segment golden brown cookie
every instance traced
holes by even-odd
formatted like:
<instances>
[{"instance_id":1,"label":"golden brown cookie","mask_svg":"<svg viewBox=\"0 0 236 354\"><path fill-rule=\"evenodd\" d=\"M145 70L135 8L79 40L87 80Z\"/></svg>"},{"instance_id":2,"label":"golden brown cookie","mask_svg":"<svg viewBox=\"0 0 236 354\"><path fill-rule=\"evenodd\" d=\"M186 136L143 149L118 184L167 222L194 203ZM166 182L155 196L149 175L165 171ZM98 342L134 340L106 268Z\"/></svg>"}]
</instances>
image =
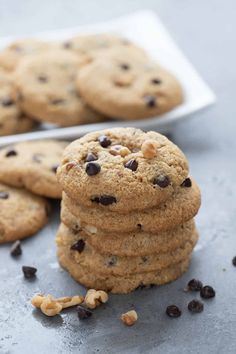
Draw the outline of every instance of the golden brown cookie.
<instances>
[{"instance_id":1,"label":"golden brown cookie","mask_svg":"<svg viewBox=\"0 0 236 354\"><path fill-rule=\"evenodd\" d=\"M90 207L91 213L94 208L100 213L110 211L117 211L123 213L133 210L139 210L158 205L168 199L179 186L184 182L188 175L188 164L186 158L179 148L162 135L152 131L146 133L139 129L131 128L114 128L90 133L70 144L64 152L62 163L58 171L58 179L63 189L72 199L76 200L82 205ZM155 146L154 156L148 158L145 151L142 146L148 143Z\"/></svg>"},{"instance_id":2,"label":"golden brown cookie","mask_svg":"<svg viewBox=\"0 0 236 354\"><path fill-rule=\"evenodd\" d=\"M28 191L11 187L0 183L0 243L10 242L28 237L34 234L42 228L48 222L49 205L46 199L35 195Z\"/></svg>"}]
</instances>

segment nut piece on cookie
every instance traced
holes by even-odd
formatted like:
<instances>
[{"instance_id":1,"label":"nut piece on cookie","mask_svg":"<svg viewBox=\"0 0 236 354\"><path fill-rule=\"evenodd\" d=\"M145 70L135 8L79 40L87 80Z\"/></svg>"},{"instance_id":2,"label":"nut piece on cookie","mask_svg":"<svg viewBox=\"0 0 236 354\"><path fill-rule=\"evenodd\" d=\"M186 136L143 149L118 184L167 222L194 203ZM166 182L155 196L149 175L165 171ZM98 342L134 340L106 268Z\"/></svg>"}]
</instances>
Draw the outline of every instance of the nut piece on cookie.
<instances>
[{"instance_id":1,"label":"nut piece on cookie","mask_svg":"<svg viewBox=\"0 0 236 354\"><path fill-rule=\"evenodd\" d=\"M85 302L86 306L90 309L94 309L100 305L102 303L106 303L108 300L108 295L105 291L99 290L98 291L94 289L89 289L85 297Z\"/></svg>"},{"instance_id":2,"label":"nut piece on cookie","mask_svg":"<svg viewBox=\"0 0 236 354\"><path fill-rule=\"evenodd\" d=\"M120 145L115 145L111 147L109 151L111 154L115 156L120 155L122 157L124 157L130 154L131 152L127 147Z\"/></svg>"},{"instance_id":3,"label":"nut piece on cookie","mask_svg":"<svg viewBox=\"0 0 236 354\"><path fill-rule=\"evenodd\" d=\"M151 159L157 156L158 155L158 151L157 149L158 145L157 141L150 139L149 139L145 141L144 142L141 147L142 155L143 153L144 158Z\"/></svg>"},{"instance_id":4,"label":"nut piece on cookie","mask_svg":"<svg viewBox=\"0 0 236 354\"><path fill-rule=\"evenodd\" d=\"M122 322L128 326L130 326L134 325L137 320L138 320L138 316L136 311L135 310L131 310L127 312L123 314L122 314L120 318Z\"/></svg>"}]
</instances>

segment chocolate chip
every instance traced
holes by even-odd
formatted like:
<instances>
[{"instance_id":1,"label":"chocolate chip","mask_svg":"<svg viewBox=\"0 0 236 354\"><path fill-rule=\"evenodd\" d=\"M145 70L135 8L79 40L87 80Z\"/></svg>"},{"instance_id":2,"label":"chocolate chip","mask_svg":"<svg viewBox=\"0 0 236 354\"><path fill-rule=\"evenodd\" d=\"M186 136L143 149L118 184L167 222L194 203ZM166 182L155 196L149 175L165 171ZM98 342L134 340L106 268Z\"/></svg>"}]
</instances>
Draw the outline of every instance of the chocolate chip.
<instances>
[{"instance_id":1,"label":"chocolate chip","mask_svg":"<svg viewBox=\"0 0 236 354\"><path fill-rule=\"evenodd\" d=\"M88 153L85 159L86 162L91 162L96 160L99 158L93 153Z\"/></svg>"},{"instance_id":2,"label":"chocolate chip","mask_svg":"<svg viewBox=\"0 0 236 354\"><path fill-rule=\"evenodd\" d=\"M100 201L99 197L94 197L90 199L92 200L90 201L94 202L99 203Z\"/></svg>"},{"instance_id":3,"label":"chocolate chip","mask_svg":"<svg viewBox=\"0 0 236 354\"><path fill-rule=\"evenodd\" d=\"M36 274L37 270L35 267L27 266L22 266L22 270L24 274L24 277L28 279L34 278Z\"/></svg>"},{"instance_id":4,"label":"chocolate chip","mask_svg":"<svg viewBox=\"0 0 236 354\"><path fill-rule=\"evenodd\" d=\"M153 78L151 81L152 84L157 85L161 84L163 82L161 80L157 78Z\"/></svg>"},{"instance_id":5,"label":"chocolate chip","mask_svg":"<svg viewBox=\"0 0 236 354\"><path fill-rule=\"evenodd\" d=\"M102 195L104 196L100 196L99 201L99 203L105 206L110 205L114 203L116 203L116 198L112 196L106 195Z\"/></svg>"},{"instance_id":6,"label":"chocolate chip","mask_svg":"<svg viewBox=\"0 0 236 354\"><path fill-rule=\"evenodd\" d=\"M8 157L17 156L17 152L13 149L9 150L6 152L5 157Z\"/></svg>"},{"instance_id":7,"label":"chocolate chip","mask_svg":"<svg viewBox=\"0 0 236 354\"><path fill-rule=\"evenodd\" d=\"M0 191L0 199L8 199L9 197L9 193L2 191Z\"/></svg>"},{"instance_id":8,"label":"chocolate chip","mask_svg":"<svg viewBox=\"0 0 236 354\"><path fill-rule=\"evenodd\" d=\"M32 156L32 160L37 163L41 163L42 161L42 159L41 159L44 155L40 153L37 153Z\"/></svg>"},{"instance_id":9,"label":"chocolate chip","mask_svg":"<svg viewBox=\"0 0 236 354\"><path fill-rule=\"evenodd\" d=\"M195 300L190 301L188 305L188 310L193 313L201 313L204 309L204 304L198 300L197 300L193 299Z\"/></svg>"},{"instance_id":10,"label":"chocolate chip","mask_svg":"<svg viewBox=\"0 0 236 354\"><path fill-rule=\"evenodd\" d=\"M65 99L59 98L54 98L56 99L51 99L50 102L51 104L56 105L64 104L65 103Z\"/></svg>"},{"instance_id":11,"label":"chocolate chip","mask_svg":"<svg viewBox=\"0 0 236 354\"><path fill-rule=\"evenodd\" d=\"M196 279L193 279L189 281L187 285L187 290L194 291L200 291L202 289L203 285L201 281Z\"/></svg>"},{"instance_id":12,"label":"chocolate chip","mask_svg":"<svg viewBox=\"0 0 236 354\"><path fill-rule=\"evenodd\" d=\"M161 175L157 176L155 179L154 177L153 184L157 185L162 188L165 188L169 186L170 182L169 178L168 177L163 175Z\"/></svg>"},{"instance_id":13,"label":"chocolate chip","mask_svg":"<svg viewBox=\"0 0 236 354\"><path fill-rule=\"evenodd\" d=\"M232 260L232 264L236 267L236 255Z\"/></svg>"},{"instance_id":14,"label":"chocolate chip","mask_svg":"<svg viewBox=\"0 0 236 354\"><path fill-rule=\"evenodd\" d=\"M147 107L152 108L156 106L156 97L149 95L147 95L143 97L145 103Z\"/></svg>"},{"instance_id":15,"label":"chocolate chip","mask_svg":"<svg viewBox=\"0 0 236 354\"><path fill-rule=\"evenodd\" d=\"M72 42L68 41L67 41L63 43L63 47L66 49L71 49L72 47Z\"/></svg>"},{"instance_id":16,"label":"chocolate chip","mask_svg":"<svg viewBox=\"0 0 236 354\"><path fill-rule=\"evenodd\" d=\"M185 187L190 188L192 186L192 182L190 178L186 178L181 185L181 187Z\"/></svg>"},{"instance_id":17,"label":"chocolate chip","mask_svg":"<svg viewBox=\"0 0 236 354\"><path fill-rule=\"evenodd\" d=\"M99 164L98 163L90 162L88 164L87 162L86 168L86 170L85 168L87 174L90 176L92 176L98 174L101 170L101 168Z\"/></svg>"},{"instance_id":18,"label":"chocolate chip","mask_svg":"<svg viewBox=\"0 0 236 354\"><path fill-rule=\"evenodd\" d=\"M78 315L78 316L80 320L83 320L88 318L92 316L92 312L89 310L80 305L76 307Z\"/></svg>"},{"instance_id":19,"label":"chocolate chip","mask_svg":"<svg viewBox=\"0 0 236 354\"><path fill-rule=\"evenodd\" d=\"M139 229L142 229L142 224L138 223L137 226Z\"/></svg>"},{"instance_id":20,"label":"chocolate chip","mask_svg":"<svg viewBox=\"0 0 236 354\"><path fill-rule=\"evenodd\" d=\"M42 83L47 83L48 81L48 80L47 76L42 74L43 75L39 75L38 77L38 81L40 81Z\"/></svg>"},{"instance_id":21,"label":"chocolate chip","mask_svg":"<svg viewBox=\"0 0 236 354\"><path fill-rule=\"evenodd\" d=\"M10 252L11 256L16 257L22 254L21 244L19 240L18 240L16 241L15 241L11 247Z\"/></svg>"},{"instance_id":22,"label":"chocolate chip","mask_svg":"<svg viewBox=\"0 0 236 354\"><path fill-rule=\"evenodd\" d=\"M117 262L117 257L113 256L111 257L110 257L107 264L109 265L107 266L114 266Z\"/></svg>"},{"instance_id":23,"label":"chocolate chip","mask_svg":"<svg viewBox=\"0 0 236 354\"><path fill-rule=\"evenodd\" d=\"M51 169L52 171L52 172L56 173L59 166L58 164L54 165L53 165Z\"/></svg>"},{"instance_id":24,"label":"chocolate chip","mask_svg":"<svg viewBox=\"0 0 236 354\"><path fill-rule=\"evenodd\" d=\"M125 163L125 167L133 171L136 171L138 167L138 162L134 159L133 159L129 160L129 161Z\"/></svg>"},{"instance_id":25,"label":"chocolate chip","mask_svg":"<svg viewBox=\"0 0 236 354\"><path fill-rule=\"evenodd\" d=\"M71 246L71 250L78 251L80 253L82 253L85 247L85 243L83 239L81 239L79 240Z\"/></svg>"},{"instance_id":26,"label":"chocolate chip","mask_svg":"<svg viewBox=\"0 0 236 354\"><path fill-rule=\"evenodd\" d=\"M215 291L212 287L207 285L207 286L202 287L201 291L200 292L201 297L205 299L207 299L215 297Z\"/></svg>"},{"instance_id":27,"label":"chocolate chip","mask_svg":"<svg viewBox=\"0 0 236 354\"><path fill-rule=\"evenodd\" d=\"M7 107L12 106L14 104L14 100L12 98L8 97L1 99L1 102L2 106Z\"/></svg>"},{"instance_id":28,"label":"chocolate chip","mask_svg":"<svg viewBox=\"0 0 236 354\"><path fill-rule=\"evenodd\" d=\"M174 318L180 317L182 312L181 311L176 305L171 305L166 308L166 313L169 317Z\"/></svg>"},{"instance_id":29,"label":"chocolate chip","mask_svg":"<svg viewBox=\"0 0 236 354\"><path fill-rule=\"evenodd\" d=\"M127 63L122 63L120 66L122 70L129 70L130 69L130 65L126 64Z\"/></svg>"},{"instance_id":30,"label":"chocolate chip","mask_svg":"<svg viewBox=\"0 0 236 354\"><path fill-rule=\"evenodd\" d=\"M99 137L98 136L98 140L101 146L105 148L111 145L112 142L111 141L107 136L103 135Z\"/></svg>"}]
</instances>

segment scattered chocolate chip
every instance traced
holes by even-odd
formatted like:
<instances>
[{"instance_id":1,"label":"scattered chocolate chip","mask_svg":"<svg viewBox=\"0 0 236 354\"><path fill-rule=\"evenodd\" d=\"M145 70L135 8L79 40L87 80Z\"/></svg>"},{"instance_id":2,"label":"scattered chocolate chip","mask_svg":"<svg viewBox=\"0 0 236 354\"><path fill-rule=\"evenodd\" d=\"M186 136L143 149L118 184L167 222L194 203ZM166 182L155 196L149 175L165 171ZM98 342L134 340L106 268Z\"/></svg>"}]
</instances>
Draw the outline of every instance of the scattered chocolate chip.
<instances>
[{"instance_id":1,"label":"scattered chocolate chip","mask_svg":"<svg viewBox=\"0 0 236 354\"><path fill-rule=\"evenodd\" d=\"M101 146L105 148L111 145L112 142L111 141L107 136L103 135L99 137L98 136L98 140Z\"/></svg>"},{"instance_id":2,"label":"scattered chocolate chip","mask_svg":"<svg viewBox=\"0 0 236 354\"><path fill-rule=\"evenodd\" d=\"M40 81L42 83L47 83L48 81L48 80L47 76L46 76L42 74L43 75L39 75L37 79L39 80L37 81Z\"/></svg>"},{"instance_id":3,"label":"scattered chocolate chip","mask_svg":"<svg viewBox=\"0 0 236 354\"><path fill-rule=\"evenodd\" d=\"M22 266L22 270L24 274L24 277L28 279L34 278L36 274L37 270L35 267L27 266Z\"/></svg>"},{"instance_id":4,"label":"scattered chocolate chip","mask_svg":"<svg viewBox=\"0 0 236 354\"><path fill-rule=\"evenodd\" d=\"M82 253L85 247L85 243L83 239L81 239L79 240L71 246L71 250L78 251L80 253Z\"/></svg>"},{"instance_id":5,"label":"scattered chocolate chip","mask_svg":"<svg viewBox=\"0 0 236 354\"><path fill-rule=\"evenodd\" d=\"M162 188L165 188L169 186L170 182L169 178L167 177L169 176L159 175L158 177L154 178L153 183L153 184L157 185Z\"/></svg>"},{"instance_id":6,"label":"scattered chocolate chip","mask_svg":"<svg viewBox=\"0 0 236 354\"><path fill-rule=\"evenodd\" d=\"M117 262L117 257L113 256L109 258L108 262L108 266L114 266Z\"/></svg>"},{"instance_id":7,"label":"scattered chocolate chip","mask_svg":"<svg viewBox=\"0 0 236 354\"><path fill-rule=\"evenodd\" d=\"M143 97L145 103L147 107L152 108L156 106L156 97L149 95L147 95Z\"/></svg>"},{"instance_id":8,"label":"scattered chocolate chip","mask_svg":"<svg viewBox=\"0 0 236 354\"><path fill-rule=\"evenodd\" d=\"M8 97L1 99L1 105L5 107L8 107L13 105L14 104L14 100L12 98Z\"/></svg>"},{"instance_id":9,"label":"scattered chocolate chip","mask_svg":"<svg viewBox=\"0 0 236 354\"><path fill-rule=\"evenodd\" d=\"M189 281L187 285L187 290L192 291L200 291L202 289L203 285L201 281L196 279L193 279Z\"/></svg>"},{"instance_id":10,"label":"scattered chocolate chip","mask_svg":"<svg viewBox=\"0 0 236 354\"><path fill-rule=\"evenodd\" d=\"M138 167L138 162L134 159L133 159L129 160L129 161L125 163L125 167L133 171L136 171Z\"/></svg>"},{"instance_id":11,"label":"scattered chocolate chip","mask_svg":"<svg viewBox=\"0 0 236 354\"><path fill-rule=\"evenodd\" d=\"M195 300L190 301L188 305L188 310L193 313L201 313L204 309L204 304L198 300L197 300L193 299Z\"/></svg>"},{"instance_id":12,"label":"scattered chocolate chip","mask_svg":"<svg viewBox=\"0 0 236 354\"><path fill-rule=\"evenodd\" d=\"M126 64L127 63L122 63L120 66L122 70L129 70L130 69L130 65Z\"/></svg>"},{"instance_id":13,"label":"scattered chocolate chip","mask_svg":"<svg viewBox=\"0 0 236 354\"><path fill-rule=\"evenodd\" d=\"M207 285L207 286L202 287L201 291L200 292L201 297L205 299L209 299L215 297L215 291L212 287Z\"/></svg>"},{"instance_id":14,"label":"scattered chocolate chip","mask_svg":"<svg viewBox=\"0 0 236 354\"><path fill-rule=\"evenodd\" d=\"M22 250L20 241L18 240L16 241L15 241L11 247L10 252L11 256L16 257L22 254Z\"/></svg>"},{"instance_id":15,"label":"scattered chocolate chip","mask_svg":"<svg viewBox=\"0 0 236 354\"><path fill-rule=\"evenodd\" d=\"M8 199L9 197L9 193L2 191L0 191L0 199Z\"/></svg>"},{"instance_id":16,"label":"scattered chocolate chip","mask_svg":"<svg viewBox=\"0 0 236 354\"><path fill-rule=\"evenodd\" d=\"M96 160L99 158L93 153L88 153L85 160L87 162L91 162Z\"/></svg>"},{"instance_id":17,"label":"scattered chocolate chip","mask_svg":"<svg viewBox=\"0 0 236 354\"><path fill-rule=\"evenodd\" d=\"M65 99L59 98L54 98L56 99L51 99L50 102L51 104L56 105L64 104L65 103Z\"/></svg>"},{"instance_id":18,"label":"scattered chocolate chip","mask_svg":"<svg viewBox=\"0 0 236 354\"><path fill-rule=\"evenodd\" d=\"M105 206L110 205L114 203L116 203L116 198L112 196L106 195L102 195L104 196L100 196L99 201L99 203Z\"/></svg>"},{"instance_id":19,"label":"scattered chocolate chip","mask_svg":"<svg viewBox=\"0 0 236 354\"><path fill-rule=\"evenodd\" d=\"M232 260L232 264L236 267L236 255Z\"/></svg>"},{"instance_id":20,"label":"scattered chocolate chip","mask_svg":"<svg viewBox=\"0 0 236 354\"><path fill-rule=\"evenodd\" d=\"M157 85L161 84L163 82L161 80L157 78L153 78L151 81L152 84Z\"/></svg>"},{"instance_id":21,"label":"scattered chocolate chip","mask_svg":"<svg viewBox=\"0 0 236 354\"><path fill-rule=\"evenodd\" d=\"M181 185L181 187L185 187L190 188L192 186L192 182L190 178L186 178Z\"/></svg>"},{"instance_id":22,"label":"scattered chocolate chip","mask_svg":"<svg viewBox=\"0 0 236 354\"><path fill-rule=\"evenodd\" d=\"M87 163L86 167L85 171L86 169L86 173L90 176L97 175L101 170L101 168L99 164L98 163L90 162L88 163Z\"/></svg>"},{"instance_id":23,"label":"scattered chocolate chip","mask_svg":"<svg viewBox=\"0 0 236 354\"><path fill-rule=\"evenodd\" d=\"M176 305L171 305L166 308L166 313L169 317L174 318L180 317L182 312L181 311Z\"/></svg>"},{"instance_id":24,"label":"scattered chocolate chip","mask_svg":"<svg viewBox=\"0 0 236 354\"><path fill-rule=\"evenodd\" d=\"M56 173L59 166L58 164L54 165L53 165L51 169L52 171L52 172Z\"/></svg>"},{"instance_id":25,"label":"scattered chocolate chip","mask_svg":"<svg viewBox=\"0 0 236 354\"><path fill-rule=\"evenodd\" d=\"M17 152L13 149L9 150L6 152L5 157L8 157L17 156Z\"/></svg>"},{"instance_id":26,"label":"scattered chocolate chip","mask_svg":"<svg viewBox=\"0 0 236 354\"><path fill-rule=\"evenodd\" d=\"M89 310L80 305L76 307L78 315L78 316L80 320L86 319L92 316L92 312Z\"/></svg>"}]
</instances>

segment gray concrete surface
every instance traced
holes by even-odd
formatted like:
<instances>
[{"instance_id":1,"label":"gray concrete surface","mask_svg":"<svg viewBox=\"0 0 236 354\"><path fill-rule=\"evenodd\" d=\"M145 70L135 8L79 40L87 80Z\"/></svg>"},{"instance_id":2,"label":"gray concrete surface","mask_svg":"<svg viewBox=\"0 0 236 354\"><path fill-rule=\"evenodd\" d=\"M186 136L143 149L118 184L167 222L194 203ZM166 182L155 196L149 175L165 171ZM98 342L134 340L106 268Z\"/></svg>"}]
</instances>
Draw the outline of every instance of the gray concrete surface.
<instances>
[{"instance_id":1,"label":"gray concrete surface","mask_svg":"<svg viewBox=\"0 0 236 354\"><path fill-rule=\"evenodd\" d=\"M236 353L235 329L236 323L235 291L236 279L236 269L231 264L231 259L236 253L236 186L236 137L236 71L235 66L236 60L235 41L236 25L235 18L236 4L234 0L177 0L130 0L113 2L108 0L90 1L72 1L0 0L0 34L4 35L34 32L40 30L57 28L103 20L141 8L152 8L159 14L174 37L199 71L215 91L218 97L217 105L205 112L197 114L193 120L187 120L174 129L171 134L172 139L182 148L189 158L191 170L202 190L202 207L197 219L201 240L195 252L190 269L181 279L169 285L149 290L141 290L126 296L111 296L109 303L96 311L90 320L82 322L78 320L75 311L69 310L55 318L46 318L32 309L28 299L36 292L45 292L57 295L70 295L84 290L66 274L58 268L55 255L54 236L58 221L58 206L55 205L55 213L51 223L35 237L23 242L23 255L18 261L9 257L9 246L0 246L0 353L50 354L69 353L163 353L167 354L202 353ZM213 285L216 290L216 298L205 302L205 311L198 315L190 315L186 309L187 302L193 298L193 294L185 294L182 290L188 280L196 276L206 283ZM136 308L140 318L136 326L129 328L124 327L117 317L132 306ZM38 275L34 283L24 280L21 273L21 265L37 265ZM165 316L165 307L173 302L183 309L182 318L171 320Z\"/></svg>"}]
</instances>

